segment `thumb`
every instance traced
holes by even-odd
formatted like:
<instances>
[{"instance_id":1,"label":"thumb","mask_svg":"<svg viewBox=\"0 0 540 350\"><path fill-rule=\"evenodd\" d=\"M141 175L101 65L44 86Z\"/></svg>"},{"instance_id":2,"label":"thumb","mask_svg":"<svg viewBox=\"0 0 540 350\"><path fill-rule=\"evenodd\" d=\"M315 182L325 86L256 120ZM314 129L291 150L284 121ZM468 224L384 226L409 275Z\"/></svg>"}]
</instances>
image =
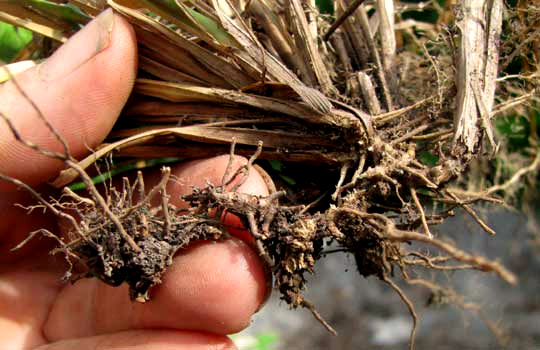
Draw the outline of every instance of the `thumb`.
<instances>
[{"instance_id":1,"label":"thumb","mask_svg":"<svg viewBox=\"0 0 540 350\"><path fill-rule=\"evenodd\" d=\"M115 14L109 9L102 13L71 38L43 63L18 75L16 80L28 96L23 96L13 83L9 81L0 86L0 110L14 125L24 138L46 149L63 152L62 146L39 117L39 113L32 105L29 100L35 103L45 118L54 126L69 145L71 156L81 157L88 153L88 149L97 146L110 131L129 95L133 85L136 73L136 41L132 29L126 20ZM0 173L19 179L30 185L36 185L48 180L57 174L63 167L62 162L45 157L17 142L4 121L0 121ZM6 184L0 183L0 191L9 189Z\"/></svg>"}]
</instances>

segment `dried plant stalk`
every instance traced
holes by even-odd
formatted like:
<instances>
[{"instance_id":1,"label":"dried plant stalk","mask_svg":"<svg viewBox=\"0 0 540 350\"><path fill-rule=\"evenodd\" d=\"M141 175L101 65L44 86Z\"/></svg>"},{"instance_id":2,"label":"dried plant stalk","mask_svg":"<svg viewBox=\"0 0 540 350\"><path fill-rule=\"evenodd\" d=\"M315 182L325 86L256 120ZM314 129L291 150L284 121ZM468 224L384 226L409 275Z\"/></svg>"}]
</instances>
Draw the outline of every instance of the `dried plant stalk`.
<instances>
[{"instance_id":1,"label":"dried plant stalk","mask_svg":"<svg viewBox=\"0 0 540 350\"><path fill-rule=\"evenodd\" d=\"M458 92L457 99L457 110L454 116L454 154L472 154L479 148L483 133L486 134L494 149L495 145L490 117L494 96L498 62L498 55L497 44L500 34L502 22L502 0L487 1L483 0L462 0L460 3L457 27L459 28L461 38L458 59L458 67L456 79Z\"/></svg>"}]
</instances>

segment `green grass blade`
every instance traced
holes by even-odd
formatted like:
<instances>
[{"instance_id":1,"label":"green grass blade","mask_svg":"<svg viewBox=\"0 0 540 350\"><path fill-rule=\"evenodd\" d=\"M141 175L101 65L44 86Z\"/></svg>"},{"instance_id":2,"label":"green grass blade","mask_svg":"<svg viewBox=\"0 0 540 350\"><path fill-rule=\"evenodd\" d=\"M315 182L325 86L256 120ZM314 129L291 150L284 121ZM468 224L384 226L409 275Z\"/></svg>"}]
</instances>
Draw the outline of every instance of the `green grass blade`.
<instances>
[{"instance_id":1,"label":"green grass blade","mask_svg":"<svg viewBox=\"0 0 540 350\"><path fill-rule=\"evenodd\" d=\"M229 46L235 46L237 45L233 38L228 34L228 32L212 19L200 13L195 10L190 8L185 8L189 13L200 25L206 29L208 33L212 35L216 40L222 44Z\"/></svg>"},{"instance_id":2,"label":"green grass blade","mask_svg":"<svg viewBox=\"0 0 540 350\"><path fill-rule=\"evenodd\" d=\"M32 33L27 30L22 28L18 28L12 25L0 21L0 60L4 63L11 62L17 55L32 39Z\"/></svg>"},{"instance_id":3,"label":"green grass blade","mask_svg":"<svg viewBox=\"0 0 540 350\"><path fill-rule=\"evenodd\" d=\"M158 8L162 14L165 13L186 25L198 31L203 30L207 36L208 34L221 44L229 46L237 46L237 43L219 23L192 8L185 5L174 0L145 0L144 2Z\"/></svg>"},{"instance_id":4,"label":"green grass blade","mask_svg":"<svg viewBox=\"0 0 540 350\"><path fill-rule=\"evenodd\" d=\"M20 2L23 5L27 5L31 6L37 10L52 17L66 22L72 25L79 25L87 23L91 18L80 10L79 8L71 4L60 4L45 0L25 0Z\"/></svg>"},{"instance_id":5,"label":"green grass blade","mask_svg":"<svg viewBox=\"0 0 540 350\"><path fill-rule=\"evenodd\" d=\"M104 182L119 174L127 172L133 170L147 168L152 167L163 164L174 163L178 162L182 159L173 157L166 158L162 158L145 160L138 160L131 163L116 167L107 172L101 174L96 176L92 177L92 184L99 184ZM68 186L71 190L76 191L82 190L86 189L86 185L82 182L77 182Z\"/></svg>"}]
</instances>

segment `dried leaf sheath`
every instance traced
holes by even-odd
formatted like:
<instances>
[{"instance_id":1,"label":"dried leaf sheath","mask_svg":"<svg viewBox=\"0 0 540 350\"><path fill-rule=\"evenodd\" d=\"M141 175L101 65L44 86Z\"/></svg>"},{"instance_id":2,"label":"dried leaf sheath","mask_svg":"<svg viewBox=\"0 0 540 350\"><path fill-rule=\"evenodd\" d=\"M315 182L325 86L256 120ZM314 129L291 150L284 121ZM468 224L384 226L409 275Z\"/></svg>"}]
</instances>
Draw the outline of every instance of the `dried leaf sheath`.
<instances>
[{"instance_id":1,"label":"dried leaf sheath","mask_svg":"<svg viewBox=\"0 0 540 350\"><path fill-rule=\"evenodd\" d=\"M499 56L497 46L501 30L502 20L502 1L464 0L460 12L457 25L461 33L461 38L457 76L457 110L454 117L455 134L454 139L454 152L465 154L472 154L479 147L483 134L487 136L491 146L496 149L490 117L494 98L498 61Z\"/></svg>"}]
</instances>

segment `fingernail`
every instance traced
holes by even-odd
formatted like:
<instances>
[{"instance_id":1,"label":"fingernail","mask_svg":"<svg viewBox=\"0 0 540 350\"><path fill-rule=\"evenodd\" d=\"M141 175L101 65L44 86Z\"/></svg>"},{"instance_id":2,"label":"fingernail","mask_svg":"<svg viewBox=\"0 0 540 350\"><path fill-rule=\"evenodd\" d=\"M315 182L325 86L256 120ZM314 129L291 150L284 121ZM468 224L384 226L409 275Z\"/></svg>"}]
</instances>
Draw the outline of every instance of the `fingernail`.
<instances>
[{"instance_id":1,"label":"fingernail","mask_svg":"<svg viewBox=\"0 0 540 350\"><path fill-rule=\"evenodd\" d=\"M46 81L52 81L68 75L99 53L105 49L110 45L114 23L114 12L109 8L103 12L73 36L63 45L49 58L39 66L39 75Z\"/></svg>"}]
</instances>

